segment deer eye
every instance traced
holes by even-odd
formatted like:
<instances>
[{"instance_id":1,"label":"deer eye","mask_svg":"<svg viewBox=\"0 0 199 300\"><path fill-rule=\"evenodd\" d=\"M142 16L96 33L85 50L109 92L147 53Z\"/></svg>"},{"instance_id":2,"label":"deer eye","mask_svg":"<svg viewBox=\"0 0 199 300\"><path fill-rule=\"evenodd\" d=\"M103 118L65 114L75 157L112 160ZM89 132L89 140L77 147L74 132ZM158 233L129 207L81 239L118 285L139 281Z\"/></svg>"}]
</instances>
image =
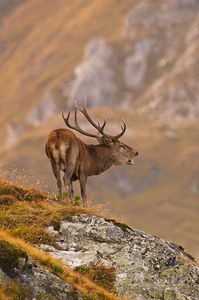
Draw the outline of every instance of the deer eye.
<instances>
[{"instance_id":1,"label":"deer eye","mask_svg":"<svg viewBox=\"0 0 199 300\"><path fill-rule=\"evenodd\" d=\"M120 145L120 148L125 149L125 146L124 145Z\"/></svg>"}]
</instances>

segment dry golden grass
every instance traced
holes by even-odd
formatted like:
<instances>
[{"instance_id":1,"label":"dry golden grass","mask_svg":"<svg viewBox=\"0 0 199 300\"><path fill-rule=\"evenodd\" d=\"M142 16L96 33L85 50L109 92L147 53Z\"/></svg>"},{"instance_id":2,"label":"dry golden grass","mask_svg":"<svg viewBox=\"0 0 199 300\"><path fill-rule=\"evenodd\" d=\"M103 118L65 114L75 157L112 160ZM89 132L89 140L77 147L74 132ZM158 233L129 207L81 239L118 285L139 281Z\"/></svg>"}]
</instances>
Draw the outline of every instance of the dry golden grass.
<instances>
[{"instance_id":1,"label":"dry golden grass","mask_svg":"<svg viewBox=\"0 0 199 300\"><path fill-rule=\"evenodd\" d=\"M46 226L59 224L62 219L69 219L74 215L78 215L83 213L90 214L100 214L101 207L95 208L84 208L77 206L71 206L67 205L66 201L60 202L48 199L48 195L38 189L24 187L21 185L14 184L4 179L0 179L0 234L0 239L9 243L27 253L30 258L31 258L41 266L58 275L59 277L68 282L80 291L84 295L86 299L100 300L105 299L122 299L98 285L85 276L78 273L65 266L60 260L54 258L30 244L38 244L44 243L56 245L54 236L52 236L45 231ZM14 287L18 290L20 287Z\"/></svg>"},{"instance_id":2,"label":"dry golden grass","mask_svg":"<svg viewBox=\"0 0 199 300\"><path fill-rule=\"evenodd\" d=\"M31 287L29 286L23 286L18 283L14 281L10 281L8 280L3 283L0 289L0 293L4 293L2 295L0 294L0 300L8 299L9 300L30 299Z\"/></svg>"},{"instance_id":3,"label":"dry golden grass","mask_svg":"<svg viewBox=\"0 0 199 300\"><path fill-rule=\"evenodd\" d=\"M0 193L2 200L3 198L3 196L11 196L15 197L17 201L37 201L46 199L48 196L47 194L42 191L38 189L32 188L27 188L23 186L19 185L15 185L6 180L2 178L0 178Z\"/></svg>"},{"instance_id":4,"label":"dry golden grass","mask_svg":"<svg viewBox=\"0 0 199 300\"><path fill-rule=\"evenodd\" d=\"M0 287L0 300L11 300L14 298L9 296L7 295L6 294L5 287L1 286L3 287Z\"/></svg>"},{"instance_id":5,"label":"dry golden grass","mask_svg":"<svg viewBox=\"0 0 199 300\"><path fill-rule=\"evenodd\" d=\"M72 215L88 214L100 216L106 217L114 219L117 218L101 205L95 205L95 207L89 206L86 208L79 206L69 206L66 200L60 202L53 199L49 199L49 195L39 189L24 187L24 186L15 184L0 178L0 228L8 230L13 236L21 238L33 244L38 244L45 243L55 245L55 237L45 230L47 226L52 225L54 226L59 224L63 220L70 219ZM120 217L119 221L123 221Z\"/></svg>"},{"instance_id":6,"label":"dry golden grass","mask_svg":"<svg viewBox=\"0 0 199 300\"><path fill-rule=\"evenodd\" d=\"M78 215L82 213L93 214L97 213L96 209L90 208L83 208L79 206L69 206L65 200L61 203L54 200L49 200L47 194L38 189L30 188L14 184L4 179L0 179L0 227L9 230L12 235L20 237L32 243L47 243L54 244L55 240L53 236L46 232L45 228L46 226L59 224L62 219L67 219L74 215Z\"/></svg>"},{"instance_id":7,"label":"dry golden grass","mask_svg":"<svg viewBox=\"0 0 199 300\"><path fill-rule=\"evenodd\" d=\"M122 214L126 217L123 222L130 224L132 227L137 228L171 241L181 245L195 256L198 256L198 246L199 240L198 231L199 221L197 213L198 209L198 193L191 190L193 181L196 177L198 173L197 145L198 133L198 124L192 125L186 129L170 130L174 137L167 137L168 128L154 128L152 123L145 122L137 116L133 118L131 112L125 116L128 126L128 144L132 145L139 151L139 155L133 168L126 167L127 173L126 180L131 180L133 186L138 187L138 191L128 195L122 195L116 185L112 184L112 175L116 177L117 170L110 170L106 174L102 174L96 178L89 179L88 185L88 194L94 193L92 197L97 201L103 203L106 208L111 206L111 214L119 215ZM34 135L32 131L29 137L27 136L20 145L13 149L13 155L5 162L14 161L15 153L19 153L24 157L29 167L37 178L46 180L47 189L55 192L57 191L56 182L52 173L48 159L43 155L43 146L46 136L44 131L40 132L40 129L36 129ZM60 116L56 116L42 126L42 131L45 127L46 132L53 128L62 124ZM159 175L147 186L143 185L150 180L150 174L155 168L159 169ZM32 150L31 142L33 142L34 152L34 157L38 164L32 163L33 159L29 154ZM136 136L131 138L131 131L135 128L140 128ZM99 187L103 186L103 195L101 188L94 189L92 185L92 179ZM43 137L39 142L33 137L42 133ZM103 118L103 107L98 113L100 118ZM116 122L119 118L120 112L114 117ZM4 152L1 157L6 157L8 153ZM104 213L104 207L102 208L103 215L109 215ZM93 110L91 114L95 115ZM17 157L16 162L20 160ZM111 114L111 110L107 111ZM110 181L110 185L106 184Z\"/></svg>"},{"instance_id":8,"label":"dry golden grass","mask_svg":"<svg viewBox=\"0 0 199 300\"><path fill-rule=\"evenodd\" d=\"M101 263L93 263L88 266L81 266L74 268L76 269L74 270L83 275L86 275L90 280L94 282L98 285L112 292L116 291L115 290L116 273L116 269L113 266L109 267L108 267Z\"/></svg>"},{"instance_id":9,"label":"dry golden grass","mask_svg":"<svg viewBox=\"0 0 199 300\"><path fill-rule=\"evenodd\" d=\"M119 297L97 285L91 281L85 276L83 276L72 270L64 265L60 260L53 258L48 254L41 250L27 243L20 239L12 237L7 231L0 230L0 238L14 245L27 252L28 256L41 266L45 268L54 273L62 279L69 283L82 293L84 295L91 295L93 300L97 299L102 300L102 299L107 300L119 300L123 299Z\"/></svg>"}]
</instances>

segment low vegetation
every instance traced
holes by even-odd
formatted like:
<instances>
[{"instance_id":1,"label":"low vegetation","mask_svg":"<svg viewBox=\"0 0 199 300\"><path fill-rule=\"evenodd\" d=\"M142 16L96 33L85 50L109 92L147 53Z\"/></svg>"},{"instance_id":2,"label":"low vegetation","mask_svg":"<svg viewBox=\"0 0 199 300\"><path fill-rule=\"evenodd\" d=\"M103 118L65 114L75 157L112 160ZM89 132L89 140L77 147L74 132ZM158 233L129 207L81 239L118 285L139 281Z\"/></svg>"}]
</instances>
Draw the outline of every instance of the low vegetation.
<instances>
[{"instance_id":1,"label":"low vegetation","mask_svg":"<svg viewBox=\"0 0 199 300\"><path fill-rule=\"evenodd\" d=\"M58 276L63 280L69 283L82 293L84 295L84 299L103 300L117 300L121 299L112 293L99 286L90 280L87 276L81 275L69 268L64 265L60 260L53 258L48 254L41 250L27 243L21 239L15 238L10 235L6 232L0 230L0 239L5 240L6 245L11 244L11 250L14 244L14 249L18 248L21 249L22 253L27 253L29 257L42 267L47 269L52 272ZM13 261L16 263L16 260Z\"/></svg>"},{"instance_id":2,"label":"low vegetation","mask_svg":"<svg viewBox=\"0 0 199 300\"><path fill-rule=\"evenodd\" d=\"M0 291L0 295L3 296L2 300L11 300L26 299L30 299L31 296L33 296L33 289L29 286L25 286L20 284L18 281L14 280L11 282L5 281L3 285L1 286ZM53 300L55 300L56 299L51 299ZM50 298L48 298L49 300L50 300Z\"/></svg>"},{"instance_id":3,"label":"low vegetation","mask_svg":"<svg viewBox=\"0 0 199 300\"><path fill-rule=\"evenodd\" d=\"M43 200L47 198L47 194L46 193L41 191L38 189L23 187L19 185L15 185L4 179L0 179L0 189L1 201L3 201L3 199L7 199L7 197L12 200L13 203L14 199L20 201L34 201Z\"/></svg>"},{"instance_id":4,"label":"low vegetation","mask_svg":"<svg viewBox=\"0 0 199 300\"><path fill-rule=\"evenodd\" d=\"M116 279L116 275L115 268L111 266L111 267L106 266L103 264L96 264L94 263L89 266L80 266L75 269L77 272L83 275L85 275L97 284L106 289L107 290L114 292L115 291L114 284Z\"/></svg>"},{"instance_id":5,"label":"low vegetation","mask_svg":"<svg viewBox=\"0 0 199 300\"><path fill-rule=\"evenodd\" d=\"M63 280L69 283L83 294L84 300L121 299L113 293L114 289L115 273L113 268L108 268L102 265L95 265L75 271L65 266L60 260L52 258L49 254L35 247L34 244L48 243L56 246L55 237L51 235L44 229L49 225L58 225L62 219L69 219L74 215L85 213L92 214L97 213L91 208L83 208L77 205L72 206L68 206L65 200L61 203L48 199L48 195L38 189L31 189L11 183L3 179L0 179L0 267L2 270L17 267L20 257L26 260L30 258L42 267L57 275ZM12 283L4 282L0 287L2 294L5 294L5 299L22 299L29 291L28 287L20 286L19 282L12 281Z\"/></svg>"},{"instance_id":6,"label":"low vegetation","mask_svg":"<svg viewBox=\"0 0 199 300\"><path fill-rule=\"evenodd\" d=\"M3 179L0 179L0 228L2 228L9 231L13 236L22 238L27 241L36 244L43 243L54 244L55 241L54 237L45 230L46 226L59 224L62 219L68 219L73 215L77 215L83 213L94 213L93 209L85 209L77 205L73 206L68 206L66 201L58 202L48 199L48 195L38 189L31 189L11 183Z\"/></svg>"},{"instance_id":7,"label":"low vegetation","mask_svg":"<svg viewBox=\"0 0 199 300\"><path fill-rule=\"evenodd\" d=\"M19 258L24 257L22 258L28 259L27 253L23 250L8 242L2 239L0 239L0 268L7 271L9 269L13 268L17 266L19 262Z\"/></svg>"}]
</instances>

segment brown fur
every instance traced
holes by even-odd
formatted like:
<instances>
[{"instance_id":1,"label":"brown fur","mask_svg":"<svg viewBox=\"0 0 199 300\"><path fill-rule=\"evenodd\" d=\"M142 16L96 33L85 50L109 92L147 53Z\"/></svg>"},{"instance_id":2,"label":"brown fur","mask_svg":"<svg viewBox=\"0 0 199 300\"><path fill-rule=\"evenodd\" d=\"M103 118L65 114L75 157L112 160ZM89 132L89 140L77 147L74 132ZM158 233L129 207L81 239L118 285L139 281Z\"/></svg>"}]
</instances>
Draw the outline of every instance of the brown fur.
<instances>
[{"instance_id":1,"label":"brown fur","mask_svg":"<svg viewBox=\"0 0 199 300\"><path fill-rule=\"evenodd\" d=\"M64 176L63 178L66 189L68 193L69 201L73 199L73 189L72 182L78 180L79 180L80 184L83 203L86 204L86 187L87 177L99 174L107 170L114 165L132 164L133 157L137 156L138 152L135 150L117 140L112 139L106 140L101 139L101 143L97 145L87 145L71 131L67 129L54 129L49 135L45 147L47 156L50 160L53 172L57 180L60 200L62 197L62 187L60 175L60 170L64 172Z\"/></svg>"}]
</instances>

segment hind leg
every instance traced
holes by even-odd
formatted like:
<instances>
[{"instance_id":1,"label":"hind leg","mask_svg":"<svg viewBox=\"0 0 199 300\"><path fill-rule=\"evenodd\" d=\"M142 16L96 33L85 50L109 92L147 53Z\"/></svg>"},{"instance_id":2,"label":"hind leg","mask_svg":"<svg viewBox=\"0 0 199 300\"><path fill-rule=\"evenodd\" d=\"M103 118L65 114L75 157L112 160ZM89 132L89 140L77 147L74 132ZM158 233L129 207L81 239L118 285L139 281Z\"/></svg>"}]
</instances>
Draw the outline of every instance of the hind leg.
<instances>
[{"instance_id":1,"label":"hind leg","mask_svg":"<svg viewBox=\"0 0 199 300\"><path fill-rule=\"evenodd\" d=\"M68 194L69 205L70 204L71 204L74 195L73 191L72 178L74 174L75 170L75 168L78 152L78 148L74 147L72 150L70 147L66 150L66 152L62 153L61 162L62 160L65 167L64 170L62 169L64 171L64 175L63 179L66 190Z\"/></svg>"},{"instance_id":2,"label":"hind leg","mask_svg":"<svg viewBox=\"0 0 199 300\"><path fill-rule=\"evenodd\" d=\"M72 164L71 163L70 167L68 167L65 171L65 173L63 179L66 190L68 194L69 205L70 205L72 200L73 200L74 194L73 186L71 178L73 174L75 166Z\"/></svg>"},{"instance_id":3,"label":"hind leg","mask_svg":"<svg viewBox=\"0 0 199 300\"><path fill-rule=\"evenodd\" d=\"M83 206L86 207L87 205L87 198L86 189L87 177L84 176L86 175L80 175L80 180L79 178L81 193L83 204Z\"/></svg>"},{"instance_id":4,"label":"hind leg","mask_svg":"<svg viewBox=\"0 0 199 300\"><path fill-rule=\"evenodd\" d=\"M56 162L51 161L51 165L52 167L53 173L57 181L57 185L58 189L59 197L60 200L63 200L62 193L62 186L60 174L60 169L59 164L55 163Z\"/></svg>"},{"instance_id":5,"label":"hind leg","mask_svg":"<svg viewBox=\"0 0 199 300\"><path fill-rule=\"evenodd\" d=\"M65 187L68 197L69 204L70 206L72 199L73 201L73 195L74 197L72 182L70 179L70 177L67 173L66 171L63 177L63 179Z\"/></svg>"},{"instance_id":6,"label":"hind leg","mask_svg":"<svg viewBox=\"0 0 199 300\"><path fill-rule=\"evenodd\" d=\"M74 194L73 183L71 180L70 183L71 192L72 200L74 198Z\"/></svg>"}]
</instances>

